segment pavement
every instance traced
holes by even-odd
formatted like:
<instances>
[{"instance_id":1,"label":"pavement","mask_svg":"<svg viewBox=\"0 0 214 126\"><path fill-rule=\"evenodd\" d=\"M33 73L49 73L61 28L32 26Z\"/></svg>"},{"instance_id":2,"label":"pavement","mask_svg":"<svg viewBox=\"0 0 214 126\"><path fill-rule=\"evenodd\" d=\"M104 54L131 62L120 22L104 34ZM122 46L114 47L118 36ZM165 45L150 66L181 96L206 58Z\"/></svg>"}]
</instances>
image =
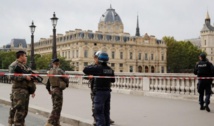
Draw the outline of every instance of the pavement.
<instances>
[{"instance_id":1,"label":"pavement","mask_svg":"<svg viewBox=\"0 0 214 126\"><path fill-rule=\"evenodd\" d=\"M40 115L34 114L29 112L27 117L26 120L26 126L43 126L46 122L46 118ZM1 105L0 106L0 113L1 111L0 118L0 126L7 126L8 124L8 118L9 114L8 109L9 111L9 106Z\"/></svg>"},{"instance_id":2,"label":"pavement","mask_svg":"<svg viewBox=\"0 0 214 126\"><path fill-rule=\"evenodd\" d=\"M114 126L200 126L204 125L209 126L214 126L213 116L214 118L214 104L212 103L210 104L211 112L209 113L205 111L200 111L198 102L193 100L179 100L166 98L152 97L145 96L139 95L128 95L124 94L112 93L111 104L111 117L115 122ZM71 88L69 88L64 91L64 100L61 119L63 123L71 124L74 126L87 126L91 125L93 121L91 109L90 90ZM47 117L52 108L51 101L51 97L46 90L44 85L37 85L36 96L33 100L33 98L30 99L30 105L31 111L44 116ZM11 84L0 84L0 104L6 102L7 105L9 100L9 95L11 91Z\"/></svg>"}]
</instances>

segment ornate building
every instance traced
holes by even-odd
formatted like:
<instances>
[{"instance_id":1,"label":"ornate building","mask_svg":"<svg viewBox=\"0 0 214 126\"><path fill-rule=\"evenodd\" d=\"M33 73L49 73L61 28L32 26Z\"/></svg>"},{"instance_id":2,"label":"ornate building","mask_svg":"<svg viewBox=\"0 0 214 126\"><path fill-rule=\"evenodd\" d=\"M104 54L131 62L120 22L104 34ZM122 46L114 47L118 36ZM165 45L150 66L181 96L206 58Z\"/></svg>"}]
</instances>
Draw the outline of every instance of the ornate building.
<instances>
[{"instance_id":1,"label":"ornate building","mask_svg":"<svg viewBox=\"0 0 214 126\"><path fill-rule=\"evenodd\" d=\"M122 21L120 17L111 6L101 17L98 26L98 31L93 32L90 30L84 31L80 29L77 29L73 31L68 31L64 34L57 34L57 51L58 55L64 57L72 63L75 67L75 71L82 71L84 67L92 63L93 63L93 55L95 51L101 50L107 52L110 58L109 62L111 67L117 72L135 72L158 73L162 73L166 72L166 55L167 49L166 44L162 41L155 38L155 36L150 35L150 37L147 33L143 36L140 36L138 17L137 20L136 36L132 36L128 33L123 32L124 28ZM49 38L42 38L37 42L35 44L35 54L42 54L40 55L49 54L52 52L52 36ZM28 53L30 53L30 44L28 47Z\"/></svg>"},{"instance_id":2,"label":"ornate building","mask_svg":"<svg viewBox=\"0 0 214 126\"><path fill-rule=\"evenodd\" d=\"M17 51L22 50L26 51L27 49L27 44L25 39L12 39L10 43L10 44L5 45L1 48L0 49L0 50L5 51Z\"/></svg>"},{"instance_id":3,"label":"ornate building","mask_svg":"<svg viewBox=\"0 0 214 126\"><path fill-rule=\"evenodd\" d=\"M201 49L207 53L207 57L210 62L214 63L214 28L211 24L211 20L208 11L205 19L205 22L201 31Z\"/></svg>"}]
</instances>

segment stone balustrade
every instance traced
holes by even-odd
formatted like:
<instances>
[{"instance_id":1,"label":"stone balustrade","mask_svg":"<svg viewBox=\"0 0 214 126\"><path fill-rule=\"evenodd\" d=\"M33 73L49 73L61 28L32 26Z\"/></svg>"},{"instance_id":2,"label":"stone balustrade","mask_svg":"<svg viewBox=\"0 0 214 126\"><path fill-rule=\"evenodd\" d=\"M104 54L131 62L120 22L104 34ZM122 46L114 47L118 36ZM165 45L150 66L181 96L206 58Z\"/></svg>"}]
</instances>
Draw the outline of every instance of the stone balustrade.
<instances>
[{"instance_id":1,"label":"stone balustrade","mask_svg":"<svg viewBox=\"0 0 214 126\"><path fill-rule=\"evenodd\" d=\"M195 75L191 74L179 74L169 73L163 74L155 73L151 74L143 73L115 73L116 77L115 79L115 83L112 83L112 89L123 90L141 91L144 92L150 92L165 93L172 94L193 95L197 95L197 80ZM80 77L75 77L77 78L70 78L70 85L88 85L88 80L86 80ZM83 73L81 72L68 72L69 74L74 75L83 75Z\"/></svg>"},{"instance_id":2,"label":"stone balustrade","mask_svg":"<svg viewBox=\"0 0 214 126\"><path fill-rule=\"evenodd\" d=\"M115 83L112 83L112 88L113 90L134 91L146 93L153 93L162 94L166 93L167 94L191 96L197 95L197 80L195 75L191 74L187 74L163 73L134 73L128 73L122 72L124 73L115 73ZM69 81L71 87L88 87L89 81L89 80L82 78L83 74L82 72L72 71L66 71L66 73L70 75L74 75L76 76L70 78ZM1 76L0 81L2 83L9 83L9 81L2 81L5 80L3 76Z\"/></svg>"}]
</instances>

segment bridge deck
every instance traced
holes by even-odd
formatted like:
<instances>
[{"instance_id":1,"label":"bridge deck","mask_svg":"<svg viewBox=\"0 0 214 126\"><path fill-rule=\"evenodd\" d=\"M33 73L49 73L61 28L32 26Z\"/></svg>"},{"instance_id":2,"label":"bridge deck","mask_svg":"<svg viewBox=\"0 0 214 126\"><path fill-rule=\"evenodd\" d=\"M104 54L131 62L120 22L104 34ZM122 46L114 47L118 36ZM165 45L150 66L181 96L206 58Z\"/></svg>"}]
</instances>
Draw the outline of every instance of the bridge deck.
<instances>
[{"instance_id":1,"label":"bridge deck","mask_svg":"<svg viewBox=\"0 0 214 126\"><path fill-rule=\"evenodd\" d=\"M115 126L200 126L204 125L209 126L214 126L213 116L214 118L214 104L210 104L211 112L209 113L205 111L200 111L198 103L193 101L181 100L168 99L152 97L140 96L120 94L112 93L111 108L111 118L116 122ZM91 113L91 109L90 90L79 89L69 88L64 91L64 101L62 113L76 116L87 120L92 120ZM52 106L51 105L51 98L43 85L38 85L35 98L30 100L30 105L36 106L47 109L51 110ZM11 89L11 85L7 84L0 84L0 98L9 99L9 94Z\"/></svg>"}]
</instances>

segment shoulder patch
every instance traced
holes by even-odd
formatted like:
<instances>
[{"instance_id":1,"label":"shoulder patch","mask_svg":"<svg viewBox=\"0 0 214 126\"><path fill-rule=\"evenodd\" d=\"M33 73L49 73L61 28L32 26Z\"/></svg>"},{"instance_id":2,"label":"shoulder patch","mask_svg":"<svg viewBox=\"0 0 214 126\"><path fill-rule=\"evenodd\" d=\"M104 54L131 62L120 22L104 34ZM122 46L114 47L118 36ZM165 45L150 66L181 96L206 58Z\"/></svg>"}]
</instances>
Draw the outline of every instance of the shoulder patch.
<instances>
[{"instance_id":1,"label":"shoulder patch","mask_svg":"<svg viewBox=\"0 0 214 126\"><path fill-rule=\"evenodd\" d=\"M103 69L103 73L106 74L112 74L113 72L113 70L111 69Z\"/></svg>"}]
</instances>

